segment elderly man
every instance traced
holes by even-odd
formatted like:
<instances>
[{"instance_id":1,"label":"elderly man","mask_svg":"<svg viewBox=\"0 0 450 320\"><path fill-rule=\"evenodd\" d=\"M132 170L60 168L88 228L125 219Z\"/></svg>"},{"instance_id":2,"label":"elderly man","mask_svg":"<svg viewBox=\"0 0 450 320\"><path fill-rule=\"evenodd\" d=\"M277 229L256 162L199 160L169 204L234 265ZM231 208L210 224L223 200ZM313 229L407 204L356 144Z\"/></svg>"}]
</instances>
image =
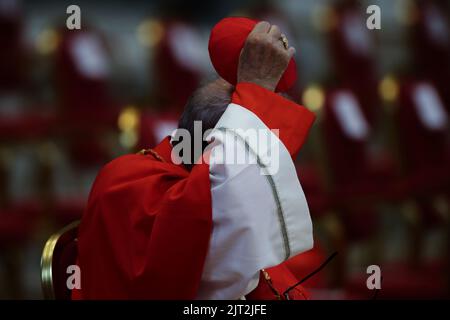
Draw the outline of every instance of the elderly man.
<instances>
[{"instance_id":1,"label":"elderly man","mask_svg":"<svg viewBox=\"0 0 450 320\"><path fill-rule=\"evenodd\" d=\"M122 156L106 165L99 174L92 188L87 207L80 226L78 263L81 269L81 290L73 293L74 298L93 299L236 299L247 298L260 299L303 298L301 290L284 291L297 282L282 264L287 258L312 248L312 227L306 200L297 177L292 159L300 149L315 117L304 108L274 92L296 50L287 47L279 28L266 22L259 22L253 29L246 40L239 59L236 87L220 78L197 90L191 97L179 122L179 130L152 149L144 150L138 154ZM250 140L248 133L253 131L265 133ZM234 155L245 155L244 161L234 161ZM201 129L197 130L196 121L200 121Z\"/></svg>"}]
</instances>

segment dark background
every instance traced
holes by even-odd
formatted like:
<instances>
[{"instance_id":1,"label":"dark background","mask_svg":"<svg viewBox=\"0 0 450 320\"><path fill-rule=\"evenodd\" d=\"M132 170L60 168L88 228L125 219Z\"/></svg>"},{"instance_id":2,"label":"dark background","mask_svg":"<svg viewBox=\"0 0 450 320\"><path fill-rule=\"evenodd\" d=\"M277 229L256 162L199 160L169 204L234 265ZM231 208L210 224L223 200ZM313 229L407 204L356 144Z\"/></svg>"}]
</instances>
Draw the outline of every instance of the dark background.
<instances>
[{"instance_id":1,"label":"dark background","mask_svg":"<svg viewBox=\"0 0 450 320\"><path fill-rule=\"evenodd\" d=\"M297 49L298 83L289 93L294 99L316 113L317 119L307 143L296 162L301 182L308 200L315 227L316 245L313 250L290 261L291 270L300 278L314 270L334 251L339 253L323 271L305 283L313 299L370 299L374 294L366 288L366 267L375 263L381 267L383 282L378 298L449 298L449 202L450 188L448 131L450 104L448 85L450 78L449 1L395 0L333 1L329 0L205 1L24 1L0 0L0 298L41 298L39 260L44 243L51 234L81 216L91 184L99 168L114 157L152 146L173 129L189 93L201 83L214 77L207 50L209 31L220 18L233 15L265 19L280 26ZM81 7L81 31L68 31L65 27L66 9L71 3ZM381 7L381 30L368 30L366 9L371 3Z\"/></svg>"}]
</instances>

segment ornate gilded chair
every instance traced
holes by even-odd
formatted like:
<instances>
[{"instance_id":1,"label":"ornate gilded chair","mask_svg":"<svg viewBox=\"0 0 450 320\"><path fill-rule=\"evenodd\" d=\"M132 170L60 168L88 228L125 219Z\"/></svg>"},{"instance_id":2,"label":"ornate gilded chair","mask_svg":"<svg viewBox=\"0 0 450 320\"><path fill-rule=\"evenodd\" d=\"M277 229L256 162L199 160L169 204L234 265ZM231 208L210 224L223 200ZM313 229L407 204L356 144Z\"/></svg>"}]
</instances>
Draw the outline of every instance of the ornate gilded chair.
<instances>
[{"instance_id":1,"label":"ornate gilded chair","mask_svg":"<svg viewBox=\"0 0 450 320\"><path fill-rule=\"evenodd\" d=\"M65 227L50 237L45 244L41 258L41 281L44 297L46 299L70 300L71 296L71 290L68 289L66 283L68 275L66 272L68 266L76 264L77 254L77 238L79 221L75 221Z\"/></svg>"}]
</instances>

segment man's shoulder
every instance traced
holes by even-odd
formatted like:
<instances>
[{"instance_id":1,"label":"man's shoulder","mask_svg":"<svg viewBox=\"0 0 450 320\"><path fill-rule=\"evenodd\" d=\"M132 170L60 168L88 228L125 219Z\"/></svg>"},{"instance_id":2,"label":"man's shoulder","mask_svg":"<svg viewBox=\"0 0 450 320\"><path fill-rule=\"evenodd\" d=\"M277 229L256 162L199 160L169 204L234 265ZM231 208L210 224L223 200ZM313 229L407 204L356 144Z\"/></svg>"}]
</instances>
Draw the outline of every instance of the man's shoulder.
<instances>
[{"instance_id":1,"label":"man's shoulder","mask_svg":"<svg viewBox=\"0 0 450 320\"><path fill-rule=\"evenodd\" d=\"M126 154L115 158L104 165L100 171L101 172L107 172L112 171L119 168L124 169L128 167L131 169L136 165L144 165L148 167L157 165L157 161L152 161L153 159L146 157L141 156L143 155L137 154Z\"/></svg>"},{"instance_id":2,"label":"man's shoulder","mask_svg":"<svg viewBox=\"0 0 450 320\"><path fill-rule=\"evenodd\" d=\"M128 177L136 177L155 174L177 174L182 176L186 174L185 170L176 165L159 160L150 155L142 154L128 154L117 157L102 167L97 177Z\"/></svg>"},{"instance_id":3,"label":"man's shoulder","mask_svg":"<svg viewBox=\"0 0 450 320\"><path fill-rule=\"evenodd\" d=\"M204 164L196 166L200 168L189 171L181 164L175 164L161 157L155 156L151 153L140 153L120 156L112 160L101 168L96 177L91 189L88 200L89 205L95 204L99 201L108 201L113 198L124 197L130 199L133 197L140 197L147 192L152 192L152 197L163 196L167 191L172 191L180 197L189 194L192 199L191 204L197 201L202 202L206 193L210 194L209 173L209 165ZM193 193L189 193L192 189Z\"/></svg>"}]
</instances>

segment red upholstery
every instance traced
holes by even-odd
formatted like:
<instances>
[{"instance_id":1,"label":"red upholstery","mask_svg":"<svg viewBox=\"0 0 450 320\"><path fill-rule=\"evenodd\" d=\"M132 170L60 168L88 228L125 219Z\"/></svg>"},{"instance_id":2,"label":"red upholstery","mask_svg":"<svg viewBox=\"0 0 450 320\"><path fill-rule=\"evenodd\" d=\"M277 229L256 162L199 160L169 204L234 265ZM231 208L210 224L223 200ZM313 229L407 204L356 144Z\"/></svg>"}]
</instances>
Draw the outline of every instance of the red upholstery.
<instances>
[{"instance_id":1,"label":"red upholstery","mask_svg":"<svg viewBox=\"0 0 450 320\"><path fill-rule=\"evenodd\" d=\"M300 166L296 166L298 175L302 186L302 188L308 201L308 205L313 218L317 218L322 216L332 207L332 203L330 195L326 191L323 185L322 180L318 173L316 168L312 165L303 164Z\"/></svg>"},{"instance_id":2,"label":"red upholstery","mask_svg":"<svg viewBox=\"0 0 450 320\"><path fill-rule=\"evenodd\" d=\"M17 144L17 140L26 139L35 139L47 136L52 132L56 121L56 117L42 112L42 111L37 110L32 112L28 112L22 115L12 117L0 116L0 139L3 141L10 141L14 140ZM38 110L38 107L34 108Z\"/></svg>"},{"instance_id":3,"label":"red upholstery","mask_svg":"<svg viewBox=\"0 0 450 320\"><path fill-rule=\"evenodd\" d=\"M5 246L18 245L29 239L31 235L38 217L41 212L41 208L34 202L27 202L19 205L12 205L7 208L0 209L0 247Z\"/></svg>"},{"instance_id":4,"label":"red upholstery","mask_svg":"<svg viewBox=\"0 0 450 320\"><path fill-rule=\"evenodd\" d=\"M417 73L433 80L443 98L446 103L446 108L450 113L450 94L448 88L448 84L450 81L450 43L448 40L448 29L446 35L440 32L445 31L440 28L431 28L432 24L439 25L439 19L449 20L445 16L445 12L448 12L449 6L445 1L416 1L418 8L417 13L418 17L416 22L411 29L412 46L415 60L414 63Z\"/></svg>"},{"instance_id":5,"label":"red upholstery","mask_svg":"<svg viewBox=\"0 0 450 320\"><path fill-rule=\"evenodd\" d=\"M98 49L102 51L98 53L102 55L97 59L108 59L108 56L102 56L106 51L106 45L100 35L94 31L84 28L80 31L67 30L67 28L61 28L60 31L62 40L56 52L55 71L57 82L56 84L61 93L61 103L65 110L75 110L79 111L80 109L91 110L108 108L111 104L111 100L107 88L107 79L105 74L101 73L94 75L83 73L80 69L77 59L83 59L75 54L75 45L80 45L80 40L84 37L91 37L85 45L88 50L92 44L91 39L96 43L100 43L89 54L94 54ZM103 61L95 62L102 63Z\"/></svg>"},{"instance_id":6,"label":"red upholstery","mask_svg":"<svg viewBox=\"0 0 450 320\"><path fill-rule=\"evenodd\" d=\"M24 56L24 43L22 35L23 28L22 19L23 16L19 5L14 5L8 4L9 6L13 6L14 10L0 10L0 41L3 45L4 49L0 51L0 91L5 90L15 90L23 84L24 78L23 70Z\"/></svg>"},{"instance_id":7,"label":"red upholstery","mask_svg":"<svg viewBox=\"0 0 450 320\"><path fill-rule=\"evenodd\" d=\"M365 22L362 9L356 1L342 1L335 7L337 18L337 25L329 34L330 47L335 68L337 78L340 83L350 88L354 91L361 103L361 108L369 123L373 124L375 120L376 116L378 97L376 89L376 74L374 61L371 55L371 50L365 46L366 42L370 45L373 41L371 33L365 27ZM350 33L355 34L359 37L364 37L364 39L352 40L357 42L356 48L352 42Z\"/></svg>"},{"instance_id":8,"label":"red upholstery","mask_svg":"<svg viewBox=\"0 0 450 320\"><path fill-rule=\"evenodd\" d=\"M443 167L447 167L449 156L449 148L446 135L446 128L439 130L431 130L425 127L420 120L415 108L415 103L413 99L414 90L421 84L426 82L419 81L411 79L407 79L403 81L400 92L398 112L396 114L396 122L398 126L401 151L408 171L427 170L437 166Z\"/></svg>"},{"instance_id":9,"label":"red upholstery","mask_svg":"<svg viewBox=\"0 0 450 320\"><path fill-rule=\"evenodd\" d=\"M339 88L328 91L326 98L322 123L323 127L324 146L330 172L332 186L330 201L340 214L346 231L346 235L349 239L354 240L370 237L378 228L378 217L374 208L374 204L381 199L392 199L397 195L395 191L396 181L392 159L386 155L375 160L368 152L371 132L371 128L363 112L359 121L366 122L367 128L363 135L350 134L350 129L345 130L342 123L343 119L339 120L337 108L343 108L343 94L347 99L354 97L354 108L361 108L361 103L349 89ZM348 121L356 120L349 117Z\"/></svg>"},{"instance_id":10,"label":"red upholstery","mask_svg":"<svg viewBox=\"0 0 450 320\"><path fill-rule=\"evenodd\" d=\"M54 221L60 226L64 226L73 221L80 219L83 213L86 203L86 199L79 199L61 200L57 201L52 209Z\"/></svg>"},{"instance_id":11,"label":"red upholstery","mask_svg":"<svg viewBox=\"0 0 450 320\"><path fill-rule=\"evenodd\" d=\"M411 195L420 198L442 193L448 194L450 187L450 169L448 165L450 158L450 147L447 134L448 126L448 122L445 127L431 130L424 125L420 119L415 105L414 92L418 86L430 82L419 81L415 79L406 79L402 81L398 109L395 115L395 120L397 125L400 150L404 167L404 178L396 185L398 192ZM426 205L418 203L422 206L422 211L428 215L436 215L433 209Z\"/></svg>"},{"instance_id":12,"label":"red upholstery","mask_svg":"<svg viewBox=\"0 0 450 320\"><path fill-rule=\"evenodd\" d=\"M367 140L358 140L349 138L344 132L340 125L333 109L333 105L335 102L335 96L339 93L345 91L350 92L345 89L330 90L327 94L324 110L323 129L326 152L335 185L341 187L345 185L351 184L357 181L364 181L369 169L369 164L366 149Z\"/></svg>"},{"instance_id":13,"label":"red upholstery","mask_svg":"<svg viewBox=\"0 0 450 320\"><path fill-rule=\"evenodd\" d=\"M387 186L391 185L394 178L392 161L387 155L376 161L367 152L369 143L370 129L367 137L357 139L346 134L336 115L335 109L336 97L344 92L349 94L353 94L349 90L342 88L338 89L330 90L327 94L324 110L323 124L324 146L328 160L333 188L333 197L335 202L343 204L347 202L351 199L367 197L371 198L385 196L391 192ZM358 107L362 106L359 102Z\"/></svg>"},{"instance_id":14,"label":"red upholstery","mask_svg":"<svg viewBox=\"0 0 450 320\"><path fill-rule=\"evenodd\" d=\"M165 21L164 26L166 35L161 41L155 49L154 62L155 69L154 71L155 77L154 82L156 86L154 91L163 102L164 105L171 106L176 110L181 111L188 98L200 83L201 78L201 74L200 70L186 66L186 64L179 60L172 43L183 41L176 38L181 35L178 28L183 28L184 32L188 32L194 34L198 32L194 27L179 21Z\"/></svg>"},{"instance_id":15,"label":"red upholstery","mask_svg":"<svg viewBox=\"0 0 450 320\"><path fill-rule=\"evenodd\" d=\"M101 34L93 30L84 28L80 31L69 30L63 28L59 31L62 39L56 53L54 69L57 89L60 94L59 99L58 130L56 134L65 136L71 158L77 166L85 167L103 164L111 157L101 139L103 134L108 130L115 130L119 109L109 92L109 67L110 61L106 44ZM91 61L91 65L83 68L83 61ZM90 55L91 59L86 59L85 55Z\"/></svg>"}]
</instances>

